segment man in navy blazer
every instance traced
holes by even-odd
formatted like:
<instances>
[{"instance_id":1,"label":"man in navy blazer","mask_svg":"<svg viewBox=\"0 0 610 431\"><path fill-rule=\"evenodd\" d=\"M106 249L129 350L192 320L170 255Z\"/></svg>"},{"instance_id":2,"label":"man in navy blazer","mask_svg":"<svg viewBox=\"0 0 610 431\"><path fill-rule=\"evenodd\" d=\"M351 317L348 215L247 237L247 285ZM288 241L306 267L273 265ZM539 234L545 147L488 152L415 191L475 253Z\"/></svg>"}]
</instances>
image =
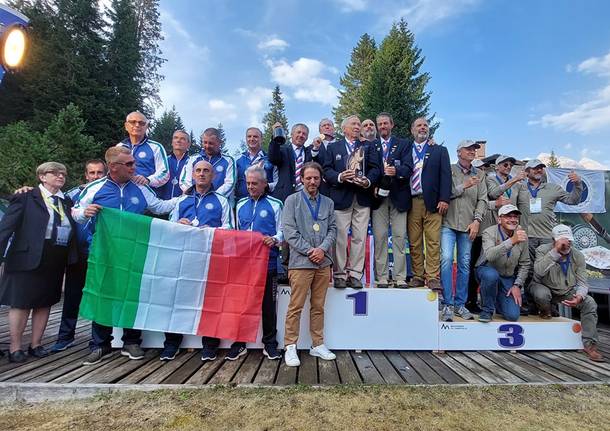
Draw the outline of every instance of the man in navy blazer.
<instances>
[{"instance_id":1,"label":"man in navy blazer","mask_svg":"<svg viewBox=\"0 0 610 431\"><path fill-rule=\"evenodd\" d=\"M392 116L388 113L382 112L376 118L377 127L380 137L375 142L376 150L378 154L380 169L383 173L383 178L375 189L372 210L372 225L374 240L374 254L376 287L387 288L389 284L388 257L388 227L391 227L394 263L392 273L396 288L406 288L406 265L405 246L407 226L407 211L410 207L410 179L412 171L412 160L407 142L391 135L394 124Z\"/></svg>"},{"instance_id":2,"label":"man in navy blazer","mask_svg":"<svg viewBox=\"0 0 610 431\"><path fill-rule=\"evenodd\" d=\"M372 201L371 188L378 182L380 175L378 157L374 145L370 145L359 140L361 124L359 119L355 114L343 120L342 127L345 138L330 144L326 150L324 158L324 176L329 186L329 197L333 200L337 225L337 238L334 253L334 287L339 288L351 287L356 288L362 288L361 278L364 272L365 245ZM348 169L348 163L350 155L357 151L363 155L362 166L362 172L357 172L353 169ZM351 227L352 232L349 256L347 252L348 231Z\"/></svg>"},{"instance_id":3,"label":"man in navy blazer","mask_svg":"<svg viewBox=\"0 0 610 431\"><path fill-rule=\"evenodd\" d=\"M429 127L426 118L418 118L412 123L411 130L413 139L408 149L408 155L413 169L410 182L411 193L408 197L410 207L407 227L412 265L413 277L409 283L409 287L422 287L427 284L430 289L441 292L440 275L440 233L443 215L447 212L450 202L452 182L450 161L447 149L443 146L435 145L429 134ZM424 236L426 247L424 267L424 253L423 248Z\"/></svg>"}]
</instances>

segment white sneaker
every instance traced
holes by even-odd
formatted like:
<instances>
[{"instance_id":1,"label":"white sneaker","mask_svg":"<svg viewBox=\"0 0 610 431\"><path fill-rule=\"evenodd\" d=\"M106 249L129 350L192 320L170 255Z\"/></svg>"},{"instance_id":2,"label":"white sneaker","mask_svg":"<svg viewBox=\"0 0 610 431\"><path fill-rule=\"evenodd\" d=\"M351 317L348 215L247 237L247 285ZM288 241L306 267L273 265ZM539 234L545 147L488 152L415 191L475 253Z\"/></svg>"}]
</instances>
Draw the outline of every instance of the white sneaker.
<instances>
[{"instance_id":1,"label":"white sneaker","mask_svg":"<svg viewBox=\"0 0 610 431\"><path fill-rule=\"evenodd\" d=\"M316 356L324 360L334 360L336 359L336 355L329 350L324 344L314 347L310 348L309 352L311 356Z\"/></svg>"},{"instance_id":2,"label":"white sneaker","mask_svg":"<svg viewBox=\"0 0 610 431\"><path fill-rule=\"evenodd\" d=\"M300 366L300 361L297 353L296 344L292 344L285 347L284 360L287 366L294 367Z\"/></svg>"}]
</instances>

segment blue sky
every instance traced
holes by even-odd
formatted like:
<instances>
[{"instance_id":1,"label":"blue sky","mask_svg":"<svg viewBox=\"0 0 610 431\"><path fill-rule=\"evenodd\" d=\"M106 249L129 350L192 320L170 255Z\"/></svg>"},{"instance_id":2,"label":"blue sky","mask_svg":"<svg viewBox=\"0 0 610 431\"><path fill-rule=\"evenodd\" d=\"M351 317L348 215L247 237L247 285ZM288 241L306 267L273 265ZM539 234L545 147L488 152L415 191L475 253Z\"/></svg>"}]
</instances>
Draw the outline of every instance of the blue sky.
<instances>
[{"instance_id":1,"label":"blue sky","mask_svg":"<svg viewBox=\"0 0 610 431\"><path fill-rule=\"evenodd\" d=\"M431 108L442 122L435 138L450 149L451 155L459 140L467 138L488 140L488 153L501 152L524 158L551 151L578 160L585 157L610 165L610 2L601 1L415 0L203 1L161 0L161 17L165 39L161 45L167 62L162 71L166 78L160 86L164 109L175 105L186 126L198 134L205 128L222 122L226 130L229 145L236 149L248 126L259 125L270 99L271 90L277 82L284 93L289 123L303 122L317 129L318 120L329 115L336 102L340 76L344 73L352 50L361 35L367 31L379 43L387 33L393 21L405 17L425 57L424 70L430 73Z\"/></svg>"}]
</instances>

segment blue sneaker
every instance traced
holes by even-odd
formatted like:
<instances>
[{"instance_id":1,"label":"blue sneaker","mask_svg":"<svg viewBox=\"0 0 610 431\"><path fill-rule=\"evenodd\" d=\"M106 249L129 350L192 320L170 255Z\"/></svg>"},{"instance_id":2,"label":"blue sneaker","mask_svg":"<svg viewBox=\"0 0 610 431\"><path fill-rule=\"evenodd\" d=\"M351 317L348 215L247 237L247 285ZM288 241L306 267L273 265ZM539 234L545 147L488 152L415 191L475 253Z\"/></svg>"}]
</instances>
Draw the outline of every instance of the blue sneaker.
<instances>
[{"instance_id":1,"label":"blue sneaker","mask_svg":"<svg viewBox=\"0 0 610 431\"><path fill-rule=\"evenodd\" d=\"M170 361L176 358L176 357L179 352L179 347L173 345L169 345L165 347L164 348L160 355L160 360L163 361Z\"/></svg>"},{"instance_id":2,"label":"blue sneaker","mask_svg":"<svg viewBox=\"0 0 610 431\"><path fill-rule=\"evenodd\" d=\"M51 347L50 351L51 353L55 353L60 352L66 350L66 349L74 346L74 340L59 340Z\"/></svg>"},{"instance_id":3,"label":"blue sneaker","mask_svg":"<svg viewBox=\"0 0 610 431\"><path fill-rule=\"evenodd\" d=\"M245 345L245 343L241 343L235 342L237 343L233 343L230 349L225 358L227 360L232 361L236 360L247 353L247 349Z\"/></svg>"},{"instance_id":4,"label":"blue sneaker","mask_svg":"<svg viewBox=\"0 0 610 431\"><path fill-rule=\"evenodd\" d=\"M484 311L481 311L478 318L478 321L484 323L488 323L492 321L492 314L488 312Z\"/></svg>"},{"instance_id":5,"label":"blue sneaker","mask_svg":"<svg viewBox=\"0 0 610 431\"><path fill-rule=\"evenodd\" d=\"M272 344L266 344L263 350L263 353L268 359L272 360L276 360L282 358L282 353L278 350L276 345Z\"/></svg>"},{"instance_id":6,"label":"blue sneaker","mask_svg":"<svg viewBox=\"0 0 610 431\"><path fill-rule=\"evenodd\" d=\"M201 360L205 362L206 361L211 361L215 360L217 356L216 349L212 349L210 348L204 347L201 352Z\"/></svg>"}]
</instances>

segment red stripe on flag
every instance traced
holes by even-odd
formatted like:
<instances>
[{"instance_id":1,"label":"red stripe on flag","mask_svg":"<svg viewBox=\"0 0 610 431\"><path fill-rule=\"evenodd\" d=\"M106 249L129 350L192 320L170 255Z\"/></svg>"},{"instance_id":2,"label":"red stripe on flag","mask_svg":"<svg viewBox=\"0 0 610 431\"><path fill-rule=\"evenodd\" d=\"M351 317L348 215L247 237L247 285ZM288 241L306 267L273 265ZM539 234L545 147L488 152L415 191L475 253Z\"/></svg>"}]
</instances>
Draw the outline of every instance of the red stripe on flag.
<instances>
[{"instance_id":1,"label":"red stripe on flag","mask_svg":"<svg viewBox=\"0 0 610 431\"><path fill-rule=\"evenodd\" d=\"M202 313L197 332L198 335L245 342L255 342L261 319L261 311L267 271L269 248L263 244L261 233L216 229L213 239L207 279L205 287Z\"/></svg>"}]
</instances>

